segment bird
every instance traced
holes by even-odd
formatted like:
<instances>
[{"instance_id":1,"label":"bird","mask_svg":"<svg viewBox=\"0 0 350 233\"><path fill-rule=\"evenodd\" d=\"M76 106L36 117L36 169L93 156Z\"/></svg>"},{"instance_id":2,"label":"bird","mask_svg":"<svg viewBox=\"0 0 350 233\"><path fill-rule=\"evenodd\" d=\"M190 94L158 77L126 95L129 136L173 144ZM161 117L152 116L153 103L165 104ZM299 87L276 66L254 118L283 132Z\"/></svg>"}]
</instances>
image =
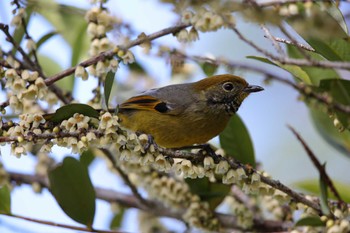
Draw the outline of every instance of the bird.
<instances>
[{"instance_id":1,"label":"bird","mask_svg":"<svg viewBox=\"0 0 350 233\"><path fill-rule=\"evenodd\" d=\"M250 85L241 77L229 74L222 74L205 78L196 82L171 85L148 90L130 98L119 105L118 114L121 126L138 133L144 133L150 135L157 145L166 148L180 148L205 143L222 132L228 123L231 116L237 112L244 99L251 93L258 92L265 90L261 87L256 85Z\"/></svg>"}]
</instances>

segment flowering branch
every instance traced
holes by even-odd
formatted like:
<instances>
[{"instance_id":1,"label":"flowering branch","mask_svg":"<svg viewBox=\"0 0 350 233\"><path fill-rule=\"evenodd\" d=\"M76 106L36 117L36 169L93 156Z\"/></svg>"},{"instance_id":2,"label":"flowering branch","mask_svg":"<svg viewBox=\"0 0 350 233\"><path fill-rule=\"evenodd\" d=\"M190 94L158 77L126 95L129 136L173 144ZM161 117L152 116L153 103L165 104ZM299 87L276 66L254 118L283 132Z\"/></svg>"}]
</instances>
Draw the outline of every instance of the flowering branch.
<instances>
[{"instance_id":1,"label":"flowering branch","mask_svg":"<svg viewBox=\"0 0 350 233\"><path fill-rule=\"evenodd\" d=\"M164 207L160 203L152 202L152 207L147 207L141 204L135 196L121 193L116 191L96 187L95 190L97 198L108 202L116 202L127 207L136 208L141 210L150 212L157 216L164 217L168 217L177 219L181 221L184 210L183 211L179 210L177 211ZM263 220L255 219L252 229L263 232L273 232L286 231L292 227L292 223L288 222L284 222L268 220ZM42 187L49 188L47 179L43 176L35 175L24 174L13 172L8 172L9 176L12 181L20 183L31 184L35 182L39 183ZM215 215L219 220L222 226L227 229L240 229L236 222L235 217L231 215L216 213ZM110 232L108 231L96 231L89 231L92 232ZM46 224L45 221L41 221L38 223Z\"/></svg>"}]
</instances>

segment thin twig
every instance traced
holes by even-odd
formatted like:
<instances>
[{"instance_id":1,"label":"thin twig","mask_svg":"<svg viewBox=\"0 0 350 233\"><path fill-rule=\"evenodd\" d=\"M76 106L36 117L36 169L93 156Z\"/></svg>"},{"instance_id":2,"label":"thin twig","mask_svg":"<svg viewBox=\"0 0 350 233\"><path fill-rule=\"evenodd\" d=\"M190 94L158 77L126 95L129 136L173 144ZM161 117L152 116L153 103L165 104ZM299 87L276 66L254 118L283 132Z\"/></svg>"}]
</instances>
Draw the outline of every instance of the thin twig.
<instances>
[{"instance_id":1,"label":"thin twig","mask_svg":"<svg viewBox=\"0 0 350 233\"><path fill-rule=\"evenodd\" d=\"M324 68L345 69L349 70L350 68L350 63L348 62L339 62L325 61L321 61L302 59L293 59L293 58L277 56L263 49L258 46L253 42L248 39L233 25L229 25L229 28L234 31L239 38L250 46L266 56L272 60L280 62L281 64L285 64L301 66L307 66Z\"/></svg>"},{"instance_id":2,"label":"thin twig","mask_svg":"<svg viewBox=\"0 0 350 233\"><path fill-rule=\"evenodd\" d=\"M54 227L57 227L69 229L76 231L90 232L103 233L122 233L122 231L116 231L102 230L85 227L81 227L65 224L57 223L55 222L38 219L28 217L14 214L10 214L0 213L0 215L3 215L11 217L37 223L46 225Z\"/></svg>"},{"instance_id":3,"label":"thin twig","mask_svg":"<svg viewBox=\"0 0 350 233\"><path fill-rule=\"evenodd\" d=\"M265 33L265 37L269 39L272 43L276 50L281 56L285 56L286 55L285 53L281 47L276 41L274 37L272 35L269 29L263 24L260 25L263 30Z\"/></svg>"},{"instance_id":4,"label":"thin twig","mask_svg":"<svg viewBox=\"0 0 350 233\"><path fill-rule=\"evenodd\" d=\"M152 203L142 197L142 195L140 194L135 186L130 180L127 174L117 165L117 161L116 160L109 150L108 150L104 148L100 148L100 149L105 155L112 164L113 168L116 169L124 181L129 187L131 190L133 194L138 200L141 204L146 206L147 207L152 207Z\"/></svg>"},{"instance_id":5,"label":"thin twig","mask_svg":"<svg viewBox=\"0 0 350 233\"><path fill-rule=\"evenodd\" d=\"M282 38L274 36L272 37L275 41L283 43L290 45L292 45L303 49L306 50L313 52L315 52L315 50L311 47L307 45L300 43L299 42L295 43L289 40ZM266 37L267 39L267 36L263 36Z\"/></svg>"},{"instance_id":6,"label":"thin twig","mask_svg":"<svg viewBox=\"0 0 350 233\"><path fill-rule=\"evenodd\" d=\"M154 33L147 36L146 37L138 38L124 45L117 46L121 49L124 50L130 49L130 48L141 44L148 41L151 41L158 38L168 34L173 34L191 25L188 24L183 24L176 26L167 28ZM103 60L109 57L113 57L116 53L117 52L113 50L110 50L103 52L96 56L88 59L80 63L79 66L87 67L88 66L95 64L99 61ZM53 83L69 75L73 74L77 66L74 66L52 76L45 80L46 85L49 86Z\"/></svg>"},{"instance_id":7,"label":"thin twig","mask_svg":"<svg viewBox=\"0 0 350 233\"><path fill-rule=\"evenodd\" d=\"M288 127L296 137L302 145L304 148L308 156L318 171L322 180L323 180L330 189L334 195L339 201L340 203L344 203L343 199L341 198L339 193L335 187L332 180L327 173L324 166L320 163L316 156L311 149L300 135L292 126L288 126Z\"/></svg>"}]
</instances>

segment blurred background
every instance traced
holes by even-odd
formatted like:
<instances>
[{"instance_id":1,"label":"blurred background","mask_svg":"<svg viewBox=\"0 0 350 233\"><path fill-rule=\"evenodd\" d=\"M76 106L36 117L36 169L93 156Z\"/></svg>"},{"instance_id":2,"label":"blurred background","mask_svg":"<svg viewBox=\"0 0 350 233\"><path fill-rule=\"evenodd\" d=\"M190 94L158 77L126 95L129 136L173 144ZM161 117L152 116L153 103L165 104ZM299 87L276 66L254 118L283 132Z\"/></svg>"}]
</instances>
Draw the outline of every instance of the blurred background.
<instances>
[{"instance_id":1,"label":"blurred background","mask_svg":"<svg viewBox=\"0 0 350 233\"><path fill-rule=\"evenodd\" d=\"M263 86L266 90L249 97L242 106L238 113L242 118L250 132L254 146L257 161L261 163L261 167L275 179L292 186L297 182L304 180L313 180L318 179L318 173L309 160L303 148L286 126L291 125L298 131L318 157L321 162L327 162L327 171L334 180L350 185L350 177L346 175L350 165L350 160L334 149L319 136L310 119L308 110L303 102L298 101L298 93L289 87L276 82L265 84L263 76L241 70L235 70L234 74L244 77L249 83ZM222 29L214 33L199 33L200 40L191 44L181 45L174 37L169 35L159 39L154 42L182 49L192 55L205 55L217 57L225 57L231 60L253 63L259 66L264 66L282 74L287 78L291 79L290 74L280 69L247 59L247 55L259 55L256 51L237 38L233 32ZM162 59L156 57L152 58L145 56L140 48L132 48L137 61L143 65L150 77L141 77L142 81L133 89L127 88L126 83L138 78L130 75L125 67L121 66L116 76L113 102L114 106L129 96L148 88L162 86L171 83L199 80L205 76L200 67L189 63L189 68L192 72L191 79L185 81L180 77L172 77L170 65ZM179 20L172 12L171 5L152 0L147 1L135 0L127 1L109 1L107 7L114 15L129 23L136 32L149 34L173 25ZM49 192L45 190L40 194L35 194L30 186L23 185L12 192L12 213L45 220L76 225L70 218L65 215ZM32 223L0 215L0 232L4 233L27 232L74 232L69 230ZM109 172L103 160L95 160L90 167L90 175L95 186L110 188L120 191L129 192L128 188L114 175ZM59 36L55 36L42 47L39 51L54 60L64 69L70 67L71 47ZM0 160L9 171L15 171L25 173L30 173L34 172L35 160L29 155L23 156L19 159L10 154L9 146L0 146L1 152ZM264 37L264 33L262 29L236 16L237 27L251 40L270 51L275 51L270 41ZM29 26L29 32L35 41L54 29L44 17L37 14L33 17ZM109 203L97 201L97 210L94 227L107 230L112 216ZM74 97L85 104L94 94L86 90L94 88L94 79L85 82L80 79L75 81ZM10 1L1 1L0 6L0 22L7 24L11 21L11 8ZM137 226L127 220L135 216L137 211L133 210L128 212L122 227L127 232L137 232ZM87 9L91 6L88 1L82 0L70 1L56 1L58 2ZM71 154L70 150L56 147L52 154L58 162L67 154ZM120 35L111 33L108 37L116 43L120 42ZM346 15L350 9L350 4L344 3L340 8ZM6 49L4 35L0 33L0 46ZM279 32L271 28L272 34L279 37ZM5 101L5 96L0 92L0 102ZM228 72L220 68L217 73ZM213 143L219 142L214 138ZM183 229L184 225L178 228Z\"/></svg>"}]
</instances>

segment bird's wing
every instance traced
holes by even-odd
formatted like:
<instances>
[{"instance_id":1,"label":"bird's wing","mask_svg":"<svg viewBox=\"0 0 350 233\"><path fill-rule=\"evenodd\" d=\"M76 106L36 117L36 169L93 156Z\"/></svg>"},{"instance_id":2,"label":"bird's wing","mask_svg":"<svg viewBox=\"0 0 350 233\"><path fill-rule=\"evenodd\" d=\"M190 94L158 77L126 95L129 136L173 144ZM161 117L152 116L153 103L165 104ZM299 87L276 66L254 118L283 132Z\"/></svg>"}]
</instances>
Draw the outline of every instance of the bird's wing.
<instances>
[{"instance_id":1,"label":"bird's wing","mask_svg":"<svg viewBox=\"0 0 350 233\"><path fill-rule=\"evenodd\" d=\"M148 95L140 95L131 98L126 101L119 106L120 111L121 110L139 110L156 111L162 113L173 115L175 115L179 114L182 110L175 104L169 103L162 100L156 97Z\"/></svg>"}]
</instances>

